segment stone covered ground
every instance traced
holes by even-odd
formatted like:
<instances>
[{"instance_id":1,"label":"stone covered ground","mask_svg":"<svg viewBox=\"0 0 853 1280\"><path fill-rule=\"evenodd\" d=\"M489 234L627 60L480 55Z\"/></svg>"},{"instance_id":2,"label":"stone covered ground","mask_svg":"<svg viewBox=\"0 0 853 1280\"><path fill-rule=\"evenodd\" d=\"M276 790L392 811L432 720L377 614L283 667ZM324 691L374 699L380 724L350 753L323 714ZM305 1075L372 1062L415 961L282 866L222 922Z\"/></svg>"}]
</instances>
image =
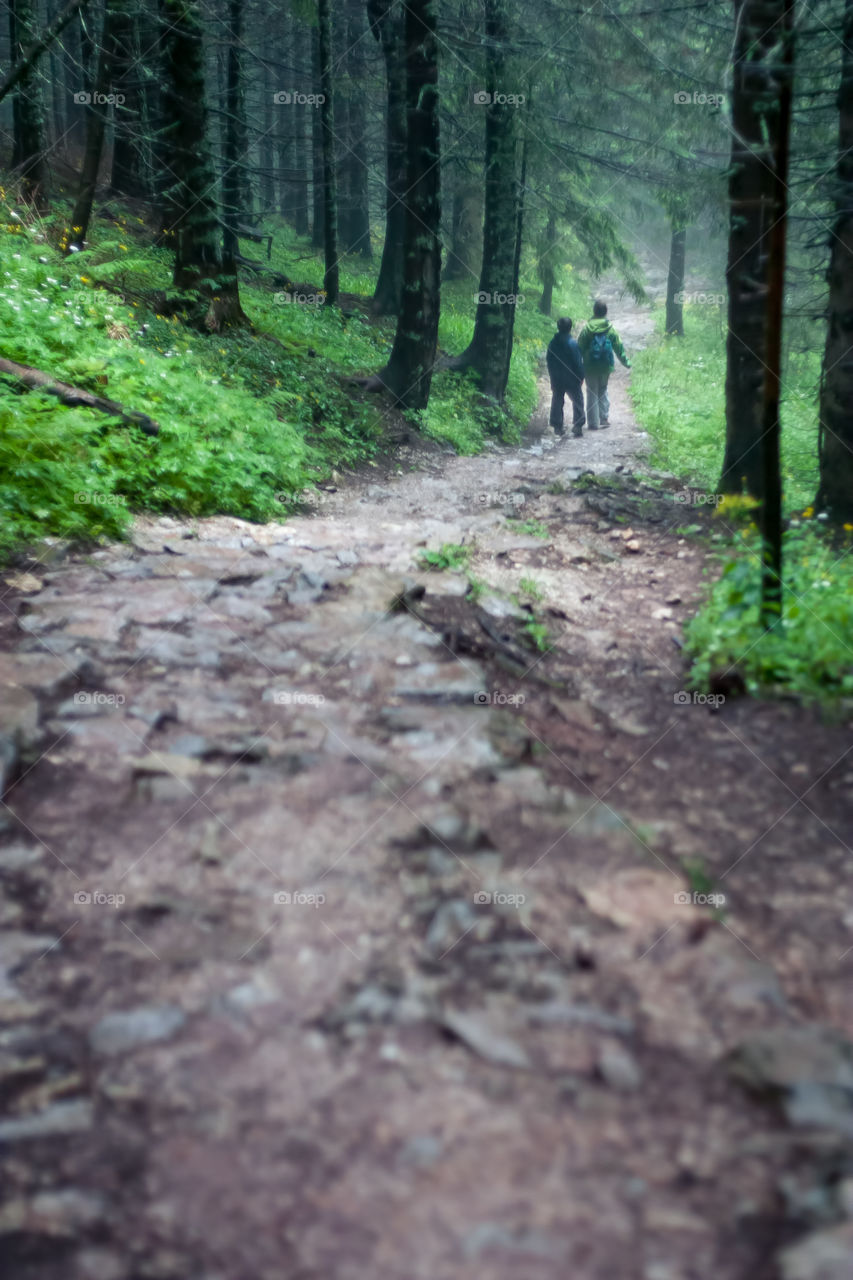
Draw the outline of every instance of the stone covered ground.
<instances>
[{"instance_id":1,"label":"stone covered ground","mask_svg":"<svg viewBox=\"0 0 853 1280\"><path fill-rule=\"evenodd\" d=\"M41 559L6 577L0 634L5 796L0 834L0 1164L0 1275L22 1280L710 1280L851 1280L853 1269L853 999L853 894L849 874L851 728L789 702L752 702L723 681L719 706L686 694L680 637L712 562L708 540L682 532L712 519L673 478L650 473L626 397L627 375L616 373L612 429L557 444L540 411L523 445L467 459L409 444L384 466L320 490L300 517L262 528L231 519L138 519L131 544ZM464 573L421 569L418 555L448 542L468 545L480 595L467 599ZM613 313L630 349L646 340L651 316L614 298ZM554 647L535 648L536 623L545 623ZM542 600L516 594L532 578Z\"/></svg>"}]
</instances>

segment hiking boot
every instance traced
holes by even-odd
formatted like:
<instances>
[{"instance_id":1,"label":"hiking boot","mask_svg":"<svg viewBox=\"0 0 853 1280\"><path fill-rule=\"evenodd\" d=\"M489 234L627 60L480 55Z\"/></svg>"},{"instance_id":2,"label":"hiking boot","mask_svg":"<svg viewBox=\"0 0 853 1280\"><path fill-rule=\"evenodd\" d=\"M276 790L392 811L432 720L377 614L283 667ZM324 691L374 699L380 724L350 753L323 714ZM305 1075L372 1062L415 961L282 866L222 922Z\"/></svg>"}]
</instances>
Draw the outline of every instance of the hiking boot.
<instances>
[{"instance_id":1,"label":"hiking boot","mask_svg":"<svg viewBox=\"0 0 853 1280\"><path fill-rule=\"evenodd\" d=\"M601 419L600 424L600 428L603 429L609 427L610 423L609 419Z\"/></svg>"},{"instance_id":2,"label":"hiking boot","mask_svg":"<svg viewBox=\"0 0 853 1280\"><path fill-rule=\"evenodd\" d=\"M554 432L555 436L559 437L563 437L565 435L565 431L563 427L554 427Z\"/></svg>"},{"instance_id":3,"label":"hiking boot","mask_svg":"<svg viewBox=\"0 0 853 1280\"><path fill-rule=\"evenodd\" d=\"M583 433L583 427L572 427L572 436L576 438L582 437Z\"/></svg>"}]
</instances>

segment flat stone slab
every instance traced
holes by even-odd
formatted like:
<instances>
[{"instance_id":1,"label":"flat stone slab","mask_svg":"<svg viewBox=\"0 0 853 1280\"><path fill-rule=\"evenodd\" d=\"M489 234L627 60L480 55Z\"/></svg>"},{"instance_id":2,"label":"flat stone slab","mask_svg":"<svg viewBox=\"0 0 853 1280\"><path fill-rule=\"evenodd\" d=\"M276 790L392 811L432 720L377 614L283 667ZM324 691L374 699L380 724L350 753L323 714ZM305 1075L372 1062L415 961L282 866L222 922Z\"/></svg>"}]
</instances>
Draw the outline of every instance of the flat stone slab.
<instances>
[{"instance_id":1,"label":"flat stone slab","mask_svg":"<svg viewBox=\"0 0 853 1280\"><path fill-rule=\"evenodd\" d=\"M109 1056L129 1051L141 1046L168 1039L183 1026L186 1017L177 1006L164 1005L138 1008L134 1010L109 1014L96 1023L89 1034L89 1042L94 1052Z\"/></svg>"}]
</instances>

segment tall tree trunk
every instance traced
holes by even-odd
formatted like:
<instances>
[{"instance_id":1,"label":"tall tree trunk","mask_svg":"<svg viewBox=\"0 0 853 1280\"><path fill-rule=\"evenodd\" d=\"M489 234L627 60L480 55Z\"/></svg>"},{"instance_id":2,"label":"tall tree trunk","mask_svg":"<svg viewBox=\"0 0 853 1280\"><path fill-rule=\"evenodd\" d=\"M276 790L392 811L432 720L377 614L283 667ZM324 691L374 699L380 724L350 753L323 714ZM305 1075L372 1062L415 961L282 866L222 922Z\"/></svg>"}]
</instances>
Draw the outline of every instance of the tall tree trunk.
<instances>
[{"instance_id":1,"label":"tall tree trunk","mask_svg":"<svg viewBox=\"0 0 853 1280\"><path fill-rule=\"evenodd\" d=\"M242 56L244 47L243 28L244 0L230 0L228 16L228 46L225 103L226 115L223 155L224 169L222 180L222 196L224 229L223 250L226 261L232 264L239 251L239 242L237 228L245 209L251 207L251 200L246 198L246 176L244 168L248 145L245 117L245 101Z\"/></svg>"},{"instance_id":2,"label":"tall tree trunk","mask_svg":"<svg viewBox=\"0 0 853 1280\"><path fill-rule=\"evenodd\" d=\"M345 136L346 146L344 159L347 175L347 209L346 226L341 235L345 253L357 254L366 259L371 258L368 170L366 156L366 139L367 127L365 63L363 47L364 27L362 0L348 0L346 11L347 81L347 110Z\"/></svg>"},{"instance_id":3,"label":"tall tree trunk","mask_svg":"<svg viewBox=\"0 0 853 1280\"><path fill-rule=\"evenodd\" d=\"M788 200L788 177L794 70L794 0L783 0L781 20L774 22L774 41L782 41L781 57L777 56L772 69L776 100L768 114L772 144L773 171L770 209L769 264L766 330L767 336L761 447L762 463L762 501L760 515L762 542L762 577L761 616L764 627L769 628L780 622L782 609L782 504L780 458L780 414L783 320Z\"/></svg>"},{"instance_id":4,"label":"tall tree trunk","mask_svg":"<svg viewBox=\"0 0 853 1280\"><path fill-rule=\"evenodd\" d=\"M58 12L39 36L30 43L0 82L0 103L15 88L43 51L50 46L52 55L55 51L55 40L65 27L74 19L85 4L85 0L69 0L68 4ZM14 26L14 18L10 11L10 58L15 59L15 51L13 34Z\"/></svg>"},{"instance_id":5,"label":"tall tree trunk","mask_svg":"<svg viewBox=\"0 0 853 1280\"><path fill-rule=\"evenodd\" d=\"M457 174L453 187L452 212L450 223L450 245L446 256L444 275L445 281L466 280L477 281L482 252L482 181L472 179L467 173Z\"/></svg>"},{"instance_id":6,"label":"tall tree trunk","mask_svg":"<svg viewBox=\"0 0 853 1280\"><path fill-rule=\"evenodd\" d=\"M440 298L440 163L438 72L436 30L437 0L408 0L405 9L405 50L407 122L407 149L404 278L401 308L391 357L378 377L403 407L422 410L428 403L437 344Z\"/></svg>"},{"instance_id":7,"label":"tall tree trunk","mask_svg":"<svg viewBox=\"0 0 853 1280\"><path fill-rule=\"evenodd\" d=\"M318 0L319 71L320 75L323 175L323 219L325 268L324 273L324 289L327 305L335 304L338 300L339 282L337 235L337 201L334 144L334 117L331 34L330 0Z\"/></svg>"},{"instance_id":8,"label":"tall tree trunk","mask_svg":"<svg viewBox=\"0 0 853 1280\"><path fill-rule=\"evenodd\" d=\"M288 214L298 235L307 235L309 231L309 197L308 146L306 132L308 117L317 112L317 107L307 108L301 106L294 114L294 135L292 151L292 168L290 205ZM306 91L305 68L310 66L310 47L304 23L294 18L293 29L293 44L295 60L298 72L297 83L300 91Z\"/></svg>"},{"instance_id":9,"label":"tall tree trunk","mask_svg":"<svg viewBox=\"0 0 853 1280\"><path fill-rule=\"evenodd\" d=\"M34 64L30 64L18 81L13 102L13 139L12 168L19 173L24 194L40 211L46 208L45 123L41 91ZM9 10L11 62L16 63L23 60L26 51L37 35L37 13L33 0L10 0Z\"/></svg>"},{"instance_id":10,"label":"tall tree trunk","mask_svg":"<svg viewBox=\"0 0 853 1280\"><path fill-rule=\"evenodd\" d=\"M51 149L61 144L65 148L65 135L66 131L65 116L66 101L63 96L62 53L61 47L54 41L50 42L48 59L51 94ZM60 16L58 5L52 4L49 11L52 15L51 27L53 27Z\"/></svg>"},{"instance_id":11,"label":"tall tree trunk","mask_svg":"<svg viewBox=\"0 0 853 1280\"><path fill-rule=\"evenodd\" d=\"M169 61L167 0L156 0L156 27L155 36L151 46L156 51L158 88L155 97L154 129L152 135L152 186L157 206L159 225L157 237L157 244L174 249L180 212L177 200L178 192L177 177L170 168L172 161L172 142L170 131L173 126L168 89L170 75Z\"/></svg>"},{"instance_id":12,"label":"tall tree trunk","mask_svg":"<svg viewBox=\"0 0 853 1280\"><path fill-rule=\"evenodd\" d=\"M759 499L762 495L763 479L761 447L764 377L767 359L767 302L770 214L773 192L772 122L768 117L777 98L773 84L773 48L779 36L777 25L782 17L784 0L735 0L735 41L732 90L732 137L729 188L729 242L727 268L728 314L726 401L726 447L719 489L724 493L746 492Z\"/></svg>"},{"instance_id":13,"label":"tall tree trunk","mask_svg":"<svg viewBox=\"0 0 853 1280\"><path fill-rule=\"evenodd\" d=\"M679 221L673 219L671 223L671 236L666 300L665 331L667 335L683 336L683 302L681 298L684 289L686 249L686 227Z\"/></svg>"},{"instance_id":14,"label":"tall tree trunk","mask_svg":"<svg viewBox=\"0 0 853 1280\"><path fill-rule=\"evenodd\" d=\"M842 36L842 70L838 97L839 125L838 155L835 176L835 215L832 233L828 277L829 281L828 322L821 379L819 445L820 479L815 505L825 510L833 521L853 523L853 0L846 0Z\"/></svg>"},{"instance_id":15,"label":"tall tree trunk","mask_svg":"<svg viewBox=\"0 0 853 1280\"><path fill-rule=\"evenodd\" d=\"M550 211L545 233L543 247L538 266L539 274L543 286L538 305L539 312L547 317L551 315L553 300L553 292L556 281L556 270L555 255L558 242L556 215Z\"/></svg>"},{"instance_id":16,"label":"tall tree trunk","mask_svg":"<svg viewBox=\"0 0 853 1280\"><path fill-rule=\"evenodd\" d=\"M519 297L521 263L528 156L528 141L529 135L525 134L522 149L521 171L517 186L516 208L517 206L512 292L515 297ZM508 381L511 362L514 330L515 306L510 308L510 322L506 327L505 367L503 374L504 388Z\"/></svg>"},{"instance_id":17,"label":"tall tree trunk","mask_svg":"<svg viewBox=\"0 0 853 1280\"><path fill-rule=\"evenodd\" d=\"M501 403L506 389L506 354L513 325L515 298L513 287L515 264L517 224L517 185L515 167L515 105L495 100L496 96L507 98L508 0L484 0L486 49L486 88L490 101L485 107L485 210L482 265L473 340L454 364L459 368L471 367L477 372L483 394Z\"/></svg>"},{"instance_id":18,"label":"tall tree trunk","mask_svg":"<svg viewBox=\"0 0 853 1280\"><path fill-rule=\"evenodd\" d=\"M174 179L169 195L175 252L174 287L195 293L205 306L204 325L209 330L245 323L233 264L223 262L215 193L215 174L207 133L207 111L201 17L197 0L163 0L163 14L166 21L166 82L164 100L169 146L168 167Z\"/></svg>"},{"instance_id":19,"label":"tall tree trunk","mask_svg":"<svg viewBox=\"0 0 853 1280\"><path fill-rule=\"evenodd\" d=\"M324 223L325 211L324 188L323 125L321 110L315 109L312 116L312 243L315 248L323 248L325 232ZM315 27L312 31L311 44L313 79L312 93L320 93L320 52L319 31Z\"/></svg>"},{"instance_id":20,"label":"tall tree trunk","mask_svg":"<svg viewBox=\"0 0 853 1280\"><path fill-rule=\"evenodd\" d=\"M105 100L109 94L113 71L119 52L117 40L126 16L125 0L107 0L94 91L88 110L86 144L77 197L72 214L70 228L67 228L60 243L66 254L85 246L102 156L109 107Z\"/></svg>"},{"instance_id":21,"label":"tall tree trunk","mask_svg":"<svg viewBox=\"0 0 853 1280\"><path fill-rule=\"evenodd\" d=\"M262 63L260 70L263 99L263 130L259 145L259 156L261 172L259 186L259 198L262 216L267 216L275 211L275 171L274 110L275 106L273 98L274 89L272 69L269 63Z\"/></svg>"},{"instance_id":22,"label":"tall tree trunk","mask_svg":"<svg viewBox=\"0 0 853 1280\"><path fill-rule=\"evenodd\" d=\"M111 185L114 190L130 196L146 197L143 131L143 95L144 75L140 34L140 11L132 12L123 10L117 18L116 51L111 87L117 96L114 118L115 123ZM125 101L118 102L119 93Z\"/></svg>"},{"instance_id":23,"label":"tall tree trunk","mask_svg":"<svg viewBox=\"0 0 853 1280\"><path fill-rule=\"evenodd\" d=\"M85 11L78 14L72 22L67 37L68 48L65 63L65 89L67 101L67 120L70 131L69 142L75 150L85 148L87 116L86 108L75 101L75 95L85 87L81 77L83 26L86 16Z\"/></svg>"},{"instance_id":24,"label":"tall tree trunk","mask_svg":"<svg viewBox=\"0 0 853 1280\"><path fill-rule=\"evenodd\" d=\"M401 308L404 264L406 169L407 161L406 76L404 54L403 13L395 0L373 0L368 10L372 31L381 44L386 72L386 194L385 233L379 273L373 299L373 311L380 315L398 315Z\"/></svg>"}]
</instances>

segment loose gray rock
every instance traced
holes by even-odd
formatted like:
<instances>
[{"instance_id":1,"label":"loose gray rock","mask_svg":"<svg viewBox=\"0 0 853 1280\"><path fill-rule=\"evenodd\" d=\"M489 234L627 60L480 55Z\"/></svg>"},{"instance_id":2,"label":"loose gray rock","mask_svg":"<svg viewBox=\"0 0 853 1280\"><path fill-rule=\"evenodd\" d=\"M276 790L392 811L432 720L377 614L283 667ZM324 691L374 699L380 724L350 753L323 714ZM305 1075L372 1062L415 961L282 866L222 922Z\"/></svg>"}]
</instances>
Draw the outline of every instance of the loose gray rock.
<instances>
[{"instance_id":1,"label":"loose gray rock","mask_svg":"<svg viewBox=\"0 0 853 1280\"><path fill-rule=\"evenodd\" d=\"M853 1270L853 1222L837 1228L816 1232L797 1244L782 1251L779 1260L783 1280L849 1280Z\"/></svg>"},{"instance_id":2,"label":"loose gray rock","mask_svg":"<svg viewBox=\"0 0 853 1280\"><path fill-rule=\"evenodd\" d=\"M44 858L45 850L43 846L31 846L18 842L0 850L0 873L21 871L32 866Z\"/></svg>"},{"instance_id":3,"label":"loose gray rock","mask_svg":"<svg viewBox=\"0 0 853 1280\"><path fill-rule=\"evenodd\" d=\"M834 1030L816 1025L758 1030L731 1051L727 1059L728 1072L747 1088L767 1098L780 1100L789 1122L796 1127L824 1127L853 1136L853 1045Z\"/></svg>"},{"instance_id":4,"label":"loose gray rock","mask_svg":"<svg viewBox=\"0 0 853 1280\"><path fill-rule=\"evenodd\" d=\"M622 1035L631 1035L635 1029L634 1025L630 1020L589 1005L574 1004L557 1001L549 1001L545 1003L533 1006L528 1013L528 1021L536 1024L573 1026L581 1025L590 1026L605 1032Z\"/></svg>"},{"instance_id":5,"label":"loose gray rock","mask_svg":"<svg viewBox=\"0 0 853 1280\"><path fill-rule=\"evenodd\" d=\"M0 1236L22 1232L53 1237L72 1237L78 1230L93 1226L104 1219L106 1207L103 1197L93 1192L88 1192L73 1188L39 1192L30 1201L23 1198L8 1200L0 1209Z\"/></svg>"},{"instance_id":6,"label":"loose gray rock","mask_svg":"<svg viewBox=\"0 0 853 1280\"><path fill-rule=\"evenodd\" d=\"M445 663L423 663L412 670L401 672L396 681L393 690L396 696L442 702L473 703L476 696L486 694L485 678L481 668L472 663L449 662Z\"/></svg>"},{"instance_id":7,"label":"loose gray rock","mask_svg":"<svg viewBox=\"0 0 853 1280\"><path fill-rule=\"evenodd\" d=\"M730 1073L748 1087L760 1092L785 1090L809 1083L819 1083L853 1091L853 1046L839 1034L821 1026L799 1026L758 1030L743 1040L728 1056L728 1066Z\"/></svg>"},{"instance_id":8,"label":"loose gray rock","mask_svg":"<svg viewBox=\"0 0 853 1280\"><path fill-rule=\"evenodd\" d=\"M427 932L425 943L431 954L437 957L442 955L455 945L463 936L477 926L479 918L471 905L463 899L454 899L442 904L435 913Z\"/></svg>"},{"instance_id":9,"label":"loose gray rock","mask_svg":"<svg viewBox=\"0 0 853 1280\"><path fill-rule=\"evenodd\" d=\"M634 1057L621 1045L613 1041L608 1041L602 1047L599 1054L597 1065L598 1072L603 1081L616 1090L623 1092L634 1092L642 1086L642 1073Z\"/></svg>"},{"instance_id":10,"label":"loose gray rock","mask_svg":"<svg viewBox=\"0 0 853 1280\"><path fill-rule=\"evenodd\" d=\"M30 1115L0 1121L0 1142L10 1142L76 1134L90 1129L93 1122L93 1107L90 1101L82 1099L57 1102L43 1111Z\"/></svg>"},{"instance_id":11,"label":"loose gray rock","mask_svg":"<svg viewBox=\"0 0 853 1280\"><path fill-rule=\"evenodd\" d=\"M108 1014L97 1023L89 1033L89 1042L94 1052L106 1055L112 1055L124 1052L142 1045L153 1043L169 1038L185 1023L185 1016L178 1007L170 1005L143 1007L133 1010Z\"/></svg>"},{"instance_id":12,"label":"loose gray rock","mask_svg":"<svg viewBox=\"0 0 853 1280\"><path fill-rule=\"evenodd\" d=\"M494 1222L485 1222L477 1225L469 1234L463 1244L463 1250L468 1258L475 1258L486 1252L496 1250L503 1254L508 1253L557 1260L565 1257L565 1246L539 1229L523 1229L513 1230L500 1223Z\"/></svg>"},{"instance_id":13,"label":"loose gray rock","mask_svg":"<svg viewBox=\"0 0 853 1280\"><path fill-rule=\"evenodd\" d=\"M496 1065L529 1070L532 1064L525 1050L502 1028L496 1027L486 1011L470 1011L446 1009L439 1014L439 1023L481 1058Z\"/></svg>"}]
</instances>

